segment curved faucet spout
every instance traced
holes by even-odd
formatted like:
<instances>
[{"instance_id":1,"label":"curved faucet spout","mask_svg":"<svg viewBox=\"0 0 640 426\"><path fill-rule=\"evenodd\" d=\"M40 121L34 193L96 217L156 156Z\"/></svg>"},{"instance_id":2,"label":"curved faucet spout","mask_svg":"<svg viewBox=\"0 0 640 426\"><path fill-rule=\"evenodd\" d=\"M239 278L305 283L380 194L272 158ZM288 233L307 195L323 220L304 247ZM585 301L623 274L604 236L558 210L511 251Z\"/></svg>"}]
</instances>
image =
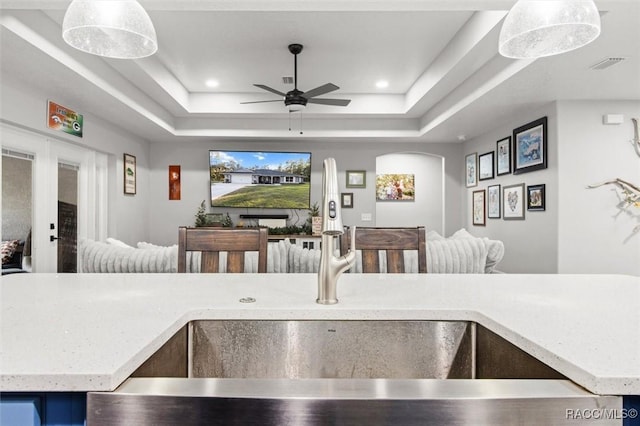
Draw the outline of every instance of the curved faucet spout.
<instances>
[{"instance_id":1,"label":"curved faucet spout","mask_svg":"<svg viewBox=\"0 0 640 426\"><path fill-rule=\"evenodd\" d=\"M335 237L331 235L322 234L322 247L320 265L318 276L318 297L316 302L320 304L334 304L338 303L337 294L337 282L340 275L354 265L356 261L355 238L355 227L351 227L351 248L347 254L339 257L335 255Z\"/></svg>"}]
</instances>

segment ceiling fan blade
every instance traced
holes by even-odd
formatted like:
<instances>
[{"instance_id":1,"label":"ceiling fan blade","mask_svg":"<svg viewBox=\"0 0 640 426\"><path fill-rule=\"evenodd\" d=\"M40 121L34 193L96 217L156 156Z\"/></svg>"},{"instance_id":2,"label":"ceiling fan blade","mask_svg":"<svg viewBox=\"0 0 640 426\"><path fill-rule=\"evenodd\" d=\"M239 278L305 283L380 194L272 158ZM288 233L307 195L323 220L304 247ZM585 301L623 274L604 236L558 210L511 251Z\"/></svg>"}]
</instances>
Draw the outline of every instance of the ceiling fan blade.
<instances>
[{"instance_id":1,"label":"ceiling fan blade","mask_svg":"<svg viewBox=\"0 0 640 426\"><path fill-rule=\"evenodd\" d=\"M327 105L342 106L348 106L351 101L352 100L346 99L317 99L313 98L315 99L308 99L307 102L310 103Z\"/></svg>"},{"instance_id":2,"label":"ceiling fan blade","mask_svg":"<svg viewBox=\"0 0 640 426\"><path fill-rule=\"evenodd\" d=\"M322 95L339 89L339 87L331 83L328 83L323 85L305 92L304 92L303 96L308 99L313 97Z\"/></svg>"},{"instance_id":3,"label":"ceiling fan blade","mask_svg":"<svg viewBox=\"0 0 640 426\"><path fill-rule=\"evenodd\" d=\"M283 102L283 100L281 99L279 100L272 100L256 101L242 102L239 104L249 104L260 103L277 102Z\"/></svg>"},{"instance_id":4,"label":"ceiling fan blade","mask_svg":"<svg viewBox=\"0 0 640 426\"><path fill-rule=\"evenodd\" d=\"M259 84L254 84L254 86L270 92L284 97L285 95L286 97L285 93L284 93L272 88L265 85Z\"/></svg>"}]
</instances>

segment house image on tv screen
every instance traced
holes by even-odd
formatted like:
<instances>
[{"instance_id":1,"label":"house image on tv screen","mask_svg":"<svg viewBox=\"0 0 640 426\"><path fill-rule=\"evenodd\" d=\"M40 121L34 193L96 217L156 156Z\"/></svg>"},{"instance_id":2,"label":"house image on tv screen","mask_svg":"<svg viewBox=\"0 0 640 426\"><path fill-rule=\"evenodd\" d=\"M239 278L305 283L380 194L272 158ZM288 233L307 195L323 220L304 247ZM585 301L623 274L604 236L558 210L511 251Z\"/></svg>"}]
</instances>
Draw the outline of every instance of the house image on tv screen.
<instances>
[{"instance_id":1,"label":"house image on tv screen","mask_svg":"<svg viewBox=\"0 0 640 426\"><path fill-rule=\"evenodd\" d=\"M299 184L305 182L305 176L276 170L264 169L239 169L224 173L224 183L255 184Z\"/></svg>"},{"instance_id":2,"label":"house image on tv screen","mask_svg":"<svg viewBox=\"0 0 640 426\"><path fill-rule=\"evenodd\" d=\"M310 203L311 154L302 152L269 152L247 151L219 151L211 150L209 154L211 201L211 207L262 208L291 209L309 209Z\"/></svg>"}]
</instances>

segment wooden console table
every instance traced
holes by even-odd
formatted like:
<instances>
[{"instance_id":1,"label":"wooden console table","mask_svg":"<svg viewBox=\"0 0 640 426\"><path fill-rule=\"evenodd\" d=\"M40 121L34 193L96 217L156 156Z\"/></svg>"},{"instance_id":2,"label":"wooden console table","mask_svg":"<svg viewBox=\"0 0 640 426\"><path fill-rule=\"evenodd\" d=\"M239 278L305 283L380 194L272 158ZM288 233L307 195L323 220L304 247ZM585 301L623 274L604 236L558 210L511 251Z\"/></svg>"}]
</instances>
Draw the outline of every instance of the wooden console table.
<instances>
[{"instance_id":1,"label":"wooden console table","mask_svg":"<svg viewBox=\"0 0 640 426\"><path fill-rule=\"evenodd\" d=\"M321 244L321 235L290 234L292 235L273 235L268 235L268 241L275 242L286 239L289 239L291 243L310 249L319 249Z\"/></svg>"}]
</instances>

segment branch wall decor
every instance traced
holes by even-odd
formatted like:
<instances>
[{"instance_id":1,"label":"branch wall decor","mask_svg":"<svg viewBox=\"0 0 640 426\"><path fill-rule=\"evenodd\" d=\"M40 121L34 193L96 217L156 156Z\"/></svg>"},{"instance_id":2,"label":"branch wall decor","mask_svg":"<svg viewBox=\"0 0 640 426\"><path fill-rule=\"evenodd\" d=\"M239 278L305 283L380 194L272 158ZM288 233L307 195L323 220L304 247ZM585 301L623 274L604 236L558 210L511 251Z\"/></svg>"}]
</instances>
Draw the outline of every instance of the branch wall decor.
<instances>
[{"instance_id":1,"label":"branch wall decor","mask_svg":"<svg viewBox=\"0 0 640 426\"><path fill-rule=\"evenodd\" d=\"M619 189L621 193L622 202L617 206L623 211L632 206L640 208L640 186L634 184L620 178L616 178L611 180L606 181L596 184L588 185L587 188L590 189L597 188L606 185L613 185ZM640 158L640 136L638 126L638 119L631 118L634 128L634 139L631 141L637 154ZM634 233L640 232L640 224L633 228Z\"/></svg>"}]
</instances>

